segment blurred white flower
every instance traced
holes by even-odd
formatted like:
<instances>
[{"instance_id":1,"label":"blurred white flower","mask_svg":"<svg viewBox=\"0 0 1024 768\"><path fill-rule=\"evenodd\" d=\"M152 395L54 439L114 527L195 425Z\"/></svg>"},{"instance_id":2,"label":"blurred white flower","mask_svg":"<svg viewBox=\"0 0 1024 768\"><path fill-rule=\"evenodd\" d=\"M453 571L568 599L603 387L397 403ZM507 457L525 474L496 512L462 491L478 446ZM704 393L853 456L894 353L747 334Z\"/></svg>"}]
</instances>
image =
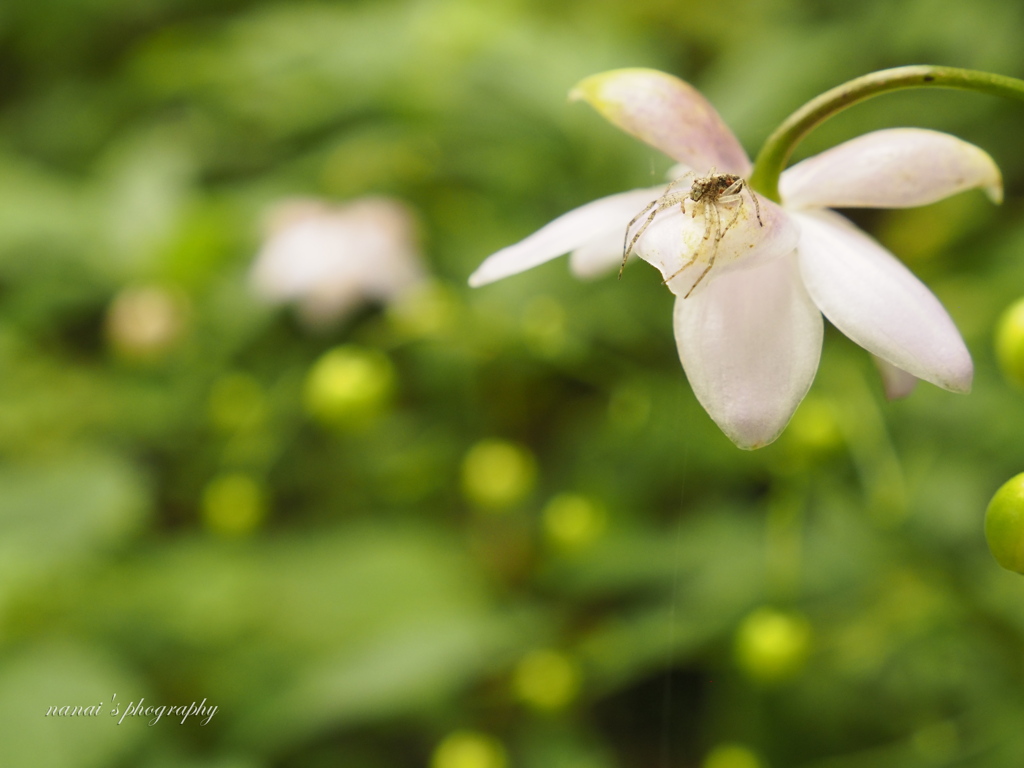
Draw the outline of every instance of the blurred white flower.
<instances>
[{"instance_id":1,"label":"blurred white flower","mask_svg":"<svg viewBox=\"0 0 1024 768\"><path fill-rule=\"evenodd\" d=\"M313 326L324 326L341 319L366 302L390 302L423 283L425 276L418 244L415 218L406 205L396 200L381 197L359 199L342 206L311 199L286 200L273 207L266 216L266 238L252 269L252 282L257 293L267 301L275 303L296 302L302 320Z\"/></svg>"},{"instance_id":2,"label":"blurred white flower","mask_svg":"<svg viewBox=\"0 0 1024 768\"><path fill-rule=\"evenodd\" d=\"M957 329L935 296L893 255L829 207L908 207L928 204L969 188L981 187L997 203L1002 193L1000 171L985 152L952 136L923 129L901 128L869 133L788 168L779 180L783 206L753 194L748 187L714 205L703 204L686 190L691 182L635 190L599 199L563 215L524 240L492 255L469 278L474 287L515 274L570 251L570 266L578 276L600 275L621 263L626 225L654 200L662 201L646 230L647 212L634 223L629 237L643 231L633 251L660 270L675 298L674 327L680 359L698 400L727 435L741 448L758 448L776 440L810 387L819 362L823 330L822 314L850 338L877 357L889 397L906 395L918 378L955 392L969 392L973 374L972 361ZM706 99L684 81L651 69L617 70L587 78L572 93L586 100L611 122L682 163L676 176L692 168L698 177L719 173L745 179L753 168L742 147Z\"/></svg>"}]
</instances>

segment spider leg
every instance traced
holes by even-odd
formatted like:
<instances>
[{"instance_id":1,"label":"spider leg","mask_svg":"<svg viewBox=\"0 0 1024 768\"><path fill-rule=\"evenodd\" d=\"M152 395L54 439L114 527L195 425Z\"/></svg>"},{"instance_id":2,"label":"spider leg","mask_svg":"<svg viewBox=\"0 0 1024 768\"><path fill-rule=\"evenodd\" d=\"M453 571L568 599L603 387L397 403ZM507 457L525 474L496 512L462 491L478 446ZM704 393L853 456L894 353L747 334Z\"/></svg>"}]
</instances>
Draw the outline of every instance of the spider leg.
<instances>
[{"instance_id":1,"label":"spider leg","mask_svg":"<svg viewBox=\"0 0 1024 768\"><path fill-rule=\"evenodd\" d=\"M756 215L759 225L763 227L763 223L760 215L759 204L757 198L757 196L754 192L749 186L745 184L748 193L754 203Z\"/></svg>"},{"instance_id":2,"label":"spider leg","mask_svg":"<svg viewBox=\"0 0 1024 768\"><path fill-rule=\"evenodd\" d=\"M705 227L703 236L703 240L709 240L711 233L712 218L708 210L714 211L717 220L717 207L715 203L706 200L702 200L702 211L705 222ZM720 220L716 223L720 228Z\"/></svg>"},{"instance_id":3,"label":"spider leg","mask_svg":"<svg viewBox=\"0 0 1024 768\"><path fill-rule=\"evenodd\" d=\"M663 208L659 205L661 197L646 207L628 224L626 229L625 238L628 238L630 230L637 220L650 210L650 214L634 235L628 246L624 239L624 253L618 276L621 278L623 270L634 247L656 216Z\"/></svg>"},{"instance_id":4,"label":"spider leg","mask_svg":"<svg viewBox=\"0 0 1024 768\"><path fill-rule=\"evenodd\" d=\"M714 265L717 254L719 243L727 230L723 230L721 224L721 215L715 203L709 203L708 206L714 210L714 214L716 229L716 236L713 241L711 247L711 253L706 267L683 297L685 299L689 297L693 291L702 281Z\"/></svg>"},{"instance_id":5,"label":"spider leg","mask_svg":"<svg viewBox=\"0 0 1024 768\"><path fill-rule=\"evenodd\" d=\"M741 178L722 191L720 198L730 197L739 193L740 190L744 187L745 183Z\"/></svg>"},{"instance_id":6,"label":"spider leg","mask_svg":"<svg viewBox=\"0 0 1024 768\"><path fill-rule=\"evenodd\" d=\"M682 206L689 193L685 192L671 192L672 188L694 172L690 171L671 182L661 196L646 206L628 223L625 231L623 249L623 258L619 273L620 278L630 255L639 239L650 225L658 213L669 208L678 202ZM630 240L630 232L634 226L650 210L650 214Z\"/></svg>"},{"instance_id":7,"label":"spider leg","mask_svg":"<svg viewBox=\"0 0 1024 768\"><path fill-rule=\"evenodd\" d=\"M758 200L756 195L744 179L739 179L723 191L719 199L730 203L732 197L740 197L744 188L754 204L756 216L759 226L763 226L763 222L761 218Z\"/></svg>"},{"instance_id":8,"label":"spider leg","mask_svg":"<svg viewBox=\"0 0 1024 768\"><path fill-rule=\"evenodd\" d=\"M661 197L646 206L635 216L631 219L626 228L624 238L624 247L623 245L624 254L627 254L627 243L630 231L635 223L649 211L660 203Z\"/></svg>"},{"instance_id":9,"label":"spider leg","mask_svg":"<svg viewBox=\"0 0 1024 768\"><path fill-rule=\"evenodd\" d=\"M718 235L716 239L716 242L720 241L736 222L743 208L744 204L742 197L736 194L735 199L739 201L739 204L736 209L734 214L724 228L719 227ZM728 202L732 202L730 199Z\"/></svg>"},{"instance_id":10,"label":"spider leg","mask_svg":"<svg viewBox=\"0 0 1024 768\"><path fill-rule=\"evenodd\" d=\"M706 222L704 240L709 239L710 235L711 215L708 210L710 208L714 209L714 204L709 203L705 200L701 200L695 204L695 210L698 205L702 208ZM669 276L663 279L662 284L665 285L695 263L699 256L699 250L696 250L689 260L685 263L675 272ZM718 210L715 210L716 215Z\"/></svg>"},{"instance_id":11,"label":"spider leg","mask_svg":"<svg viewBox=\"0 0 1024 768\"><path fill-rule=\"evenodd\" d=\"M691 170L678 177L671 182L666 189L666 193L670 190L675 186L688 177L695 176L695 172Z\"/></svg>"},{"instance_id":12,"label":"spider leg","mask_svg":"<svg viewBox=\"0 0 1024 768\"><path fill-rule=\"evenodd\" d=\"M683 266L674 273L662 281L662 285L665 285L680 274L686 269L694 264L697 259L697 254L695 253Z\"/></svg>"},{"instance_id":13,"label":"spider leg","mask_svg":"<svg viewBox=\"0 0 1024 768\"><path fill-rule=\"evenodd\" d=\"M707 266L683 297L684 299L688 298L709 272L714 264L717 253L719 239L716 239L712 247L712 251Z\"/></svg>"}]
</instances>

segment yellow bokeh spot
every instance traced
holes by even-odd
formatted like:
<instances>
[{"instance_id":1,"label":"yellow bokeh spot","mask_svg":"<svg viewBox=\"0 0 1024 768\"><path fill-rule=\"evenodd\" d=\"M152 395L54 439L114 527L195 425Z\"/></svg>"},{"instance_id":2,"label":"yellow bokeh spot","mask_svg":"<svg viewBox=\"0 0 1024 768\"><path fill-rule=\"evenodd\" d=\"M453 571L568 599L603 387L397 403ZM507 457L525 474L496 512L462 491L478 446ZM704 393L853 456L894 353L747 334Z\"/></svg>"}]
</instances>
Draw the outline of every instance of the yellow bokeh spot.
<instances>
[{"instance_id":1,"label":"yellow bokeh spot","mask_svg":"<svg viewBox=\"0 0 1024 768\"><path fill-rule=\"evenodd\" d=\"M212 423L219 429L227 433L261 426L266 419L268 409L265 394L260 384L251 376L241 373L232 373L221 377L215 383L209 396L209 413Z\"/></svg>"},{"instance_id":2,"label":"yellow bokeh spot","mask_svg":"<svg viewBox=\"0 0 1024 768\"><path fill-rule=\"evenodd\" d=\"M567 550L579 549L590 544L600 536L605 526L605 511L585 496L574 494L560 494L552 499L545 507L543 513L543 523L545 535L551 543L560 548Z\"/></svg>"},{"instance_id":3,"label":"yellow bokeh spot","mask_svg":"<svg viewBox=\"0 0 1024 768\"><path fill-rule=\"evenodd\" d=\"M995 349L998 362L1004 377L1016 386L1024 388L1024 299L1020 299L1004 311L996 326Z\"/></svg>"},{"instance_id":4,"label":"yellow bokeh spot","mask_svg":"<svg viewBox=\"0 0 1024 768\"><path fill-rule=\"evenodd\" d=\"M986 510L984 528L986 539L991 553L1002 567L1015 572L1024 574L1024 472L1015 476L1002 485L993 496Z\"/></svg>"},{"instance_id":5,"label":"yellow bokeh spot","mask_svg":"<svg viewBox=\"0 0 1024 768\"><path fill-rule=\"evenodd\" d=\"M204 523L213 531L224 536L239 536L249 533L258 527L266 517L268 504L264 487L246 473L232 473L219 476L210 482L205 488L202 495L202 512Z\"/></svg>"},{"instance_id":6,"label":"yellow bokeh spot","mask_svg":"<svg viewBox=\"0 0 1024 768\"><path fill-rule=\"evenodd\" d=\"M516 667L513 680L513 687L518 698L532 707L543 710L556 710L562 708L574 699L578 692L580 684L580 672L576 663L563 653L551 650L537 650L524 657Z\"/></svg>"},{"instance_id":7,"label":"yellow bokeh spot","mask_svg":"<svg viewBox=\"0 0 1024 768\"><path fill-rule=\"evenodd\" d=\"M741 669L754 679L761 682L773 682L792 676L802 667L810 648L811 632L809 623L803 616L763 606L747 616L738 629L735 647L737 661Z\"/></svg>"},{"instance_id":8,"label":"yellow bokeh spot","mask_svg":"<svg viewBox=\"0 0 1024 768\"><path fill-rule=\"evenodd\" d=\"M755 753L747 747L735 744L724 744L718 746L709 753L702 764L702 768L763 768L763 764Z\"/></svg>"},{"instance_id":9,"label":"yellow bokeh spot","mask_svg":"<svg viewBox=\"0 0 1024 768\"><path fill-rule=\"evenodd\" d=\"M425 338L441 336L455 327L460 309L457 300L450 290L440 283L431 283L405 293L388 305L388 318L398 330L410 337Z\"/></svg>"},{"instance_id":10,"label":"yellow bokeh spot","mask_svg":"<svg viewBox=\"0 0 1024 768\"><path fill-rule=\"evenodd\" d=\"M472 447L463 460L462 469L462 486L466 497L477 505L488 508L498 508L507 507L523 499L533 488L536 476L536 463L531 453L523 447L506 441L490 439L481 441Z\"/></svg>"},{"instance_id":11,"label":"yellow bokeh spot","mask_svg":"<svg viewBox=\"0 0 1024 768\"><path fill-rule=\"evenodd\" d=\"M508 762L505 750L498 740L488 735L470 731L457 731L446 737L435 750L431 762L431 768L506 768Z\"/></svg>"},{"instance_id":12,"label":"yellow bokeh spot","mask_svg":"<svg viewBox=\"0 0 1024 768\"><path fill-rule=\"evenodd\" d=\"M819 454L834 451L842 446L843 438L833 407L827 400L809 395L804 401L794 415L787 429L789 441L808 454Z\"/></svg>"},{"instance_id":13,"label":"yellow bokeh spot","mask_svg":"<svg viewBox=\"0 0 1024 768\"><path fill-rule=\"evenodd\" d=\"M524 339L533 352L543 357L556 357L565 347L567 338L566 327L566 313L562 305L556 300L548 296L537 296L525 308L522 319L522 328Z\"/></svg>"},{"instance_id":14,"label":"yellow bokeh spot","mask_svg":"<svg viewBox=\"0 0 1024 768\"><path fill-rule=\"evenodd\" d=\"M357 426L372 420L385 406L394 388L394 371L389 359L380 351L348 345L329 350L312 367L305 382L304 403L307 413L324 424L335 426Z\"/></svg>"}]
</instances>

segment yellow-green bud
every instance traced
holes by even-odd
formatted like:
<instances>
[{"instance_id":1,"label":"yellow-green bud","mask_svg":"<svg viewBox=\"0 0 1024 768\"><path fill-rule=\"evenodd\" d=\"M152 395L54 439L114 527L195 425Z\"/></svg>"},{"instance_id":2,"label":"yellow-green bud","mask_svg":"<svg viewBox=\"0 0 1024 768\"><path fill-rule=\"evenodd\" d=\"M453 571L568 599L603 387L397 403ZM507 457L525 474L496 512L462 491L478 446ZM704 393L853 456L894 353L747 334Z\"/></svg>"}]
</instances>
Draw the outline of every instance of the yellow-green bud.
<instances>
[{"instance_id":1,"label":"yellow-green bud","mask_svg":"<svg viewBox=\"0 0 1024 768\"><path fill-rule=\"evenodd\" d=\"M1024 573L1024 472L1012 478L999 488L988 505L985 518L985 534L990 551L999 564L1006 569L1019 573Z\"/></svg>"}]
</instances>

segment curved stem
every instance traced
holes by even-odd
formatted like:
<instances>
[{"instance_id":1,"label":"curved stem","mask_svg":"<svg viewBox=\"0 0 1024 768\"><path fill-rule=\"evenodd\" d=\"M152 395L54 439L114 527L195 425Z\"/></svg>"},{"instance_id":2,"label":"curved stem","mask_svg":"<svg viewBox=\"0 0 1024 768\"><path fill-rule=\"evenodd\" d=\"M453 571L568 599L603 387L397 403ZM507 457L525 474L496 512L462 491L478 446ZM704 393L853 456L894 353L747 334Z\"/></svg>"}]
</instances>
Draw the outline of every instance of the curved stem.
<instances>
[{"instance_id":1,"label":"curved stem","mask_svg":"<svg viewBox=\"0 0 1024 768\"><path fill-rule=\"evenodd\" d=\"M882 70L850 81L830 90L810 101L787 118L766 140L757 157L749 182L757 192L777 202L781 201L778 186L780 175L795 146L815 127L833 115L859 102L883 93L910 88L932 87L970 90L1017 99L1024 100L1024 80L977 71L942 66L920 65Z\"/></svg>"}]
</instances>

